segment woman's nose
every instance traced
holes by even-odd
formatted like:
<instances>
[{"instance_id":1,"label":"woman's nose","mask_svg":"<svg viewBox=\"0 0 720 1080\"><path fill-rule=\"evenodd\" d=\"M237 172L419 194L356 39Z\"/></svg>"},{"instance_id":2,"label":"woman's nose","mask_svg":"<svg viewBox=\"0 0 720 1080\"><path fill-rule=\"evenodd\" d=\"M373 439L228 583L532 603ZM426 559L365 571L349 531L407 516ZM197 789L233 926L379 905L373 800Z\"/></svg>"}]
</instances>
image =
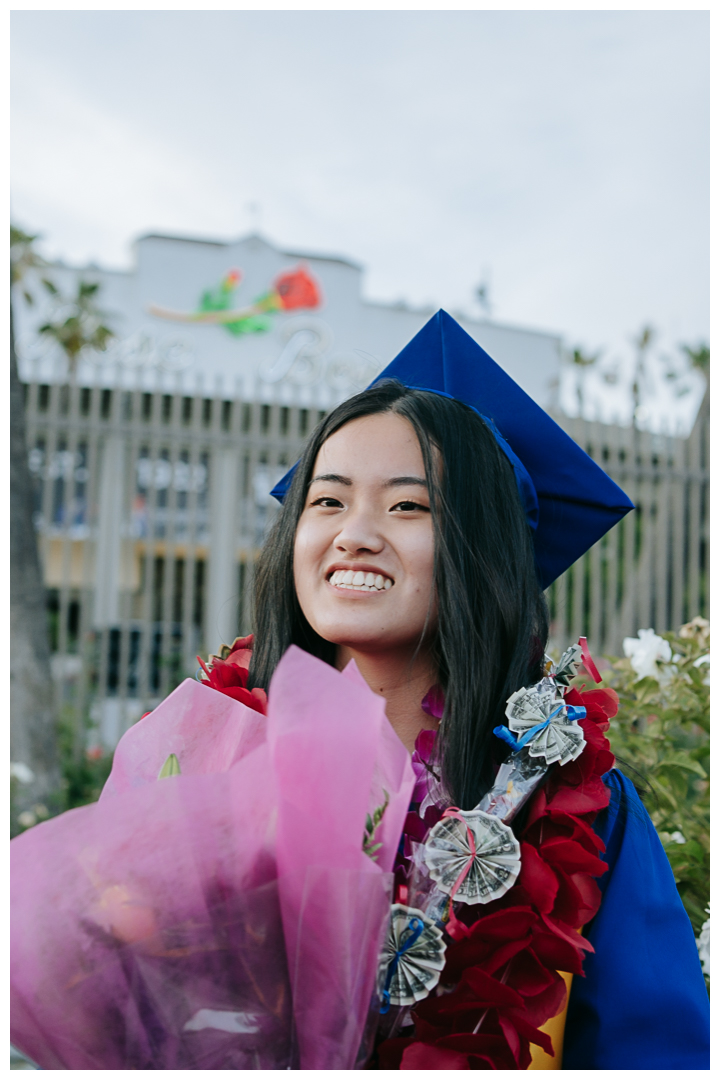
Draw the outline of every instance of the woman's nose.
<instances>
[{"instance_id":1,"label":"woman's nose","mask_svg":"<svg viewBox=\"0 0 720 1080\"><path fill-rule=\"evenodd\" d=\"M350 512L348 516L343 518L343 524L342 528L335 538L334 543L335 549L351 553L359 553L363 551L370 551L376 553L382 549L385 542L374 518L371 514L360 512Z\"/></svg>"}]
</instances>

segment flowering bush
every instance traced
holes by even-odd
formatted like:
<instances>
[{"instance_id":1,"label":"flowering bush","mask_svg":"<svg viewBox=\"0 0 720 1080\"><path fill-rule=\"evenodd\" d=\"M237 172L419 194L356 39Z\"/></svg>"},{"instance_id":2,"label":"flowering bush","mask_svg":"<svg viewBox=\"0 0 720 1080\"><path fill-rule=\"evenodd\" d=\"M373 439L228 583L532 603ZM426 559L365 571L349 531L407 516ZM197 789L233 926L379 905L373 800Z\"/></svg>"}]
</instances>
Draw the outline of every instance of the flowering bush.
<instances>
[{"instance_id":1,"label":"flowering bush","mask_svg":"<svg viewBox=\"0 0 720 1080\"><path fill-rule=\"evenodd\" d=\"M11 812L10 833L12 837L46 819L71 809L97 801L112 766L112 754L96 744L79 751L77 744L88 742L94 726L87 715L82 719L80 732L78 736L76 718L72 710L66 706L62 709L57 723L58 753L62 782L60 788L46 797L45 803L39 803L21 812L16 807L18 785L32 782L33 773L23 762L11 763Z\"/></svg>"},{"instance_id":2,"label":"flowering bush","mask_svg":"<svg viewBox=\"0 0 720 1080\"><path fill-rule=\"evenodd\" d=\"M604 685L612 687L619 696L618 714L610 723L609 739L620 766L636 784L668 855L679 892L698 938L707 919L709 891L709 622L698 617L675 633L656 635L652 629L640 630L637 638L624 639L625 658L612 660L603 671Z\"/></svg>"}]
</instances>

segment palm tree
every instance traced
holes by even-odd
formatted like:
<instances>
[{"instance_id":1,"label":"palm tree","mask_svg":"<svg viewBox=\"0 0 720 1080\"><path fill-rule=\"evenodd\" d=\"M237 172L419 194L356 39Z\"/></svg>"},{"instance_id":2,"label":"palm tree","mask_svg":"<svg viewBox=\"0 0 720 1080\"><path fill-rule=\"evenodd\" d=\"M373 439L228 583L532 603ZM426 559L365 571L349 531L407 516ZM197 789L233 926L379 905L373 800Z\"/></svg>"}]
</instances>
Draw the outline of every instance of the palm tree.
<instances>
[{"instance_id":1,"label":"palm tree","mask_svg":"<svg viewBox=\"0 0 720 1080\"><path fill-rule=\"evenodd\" d=\"M32 483L27 454L23 392L18 373L14 339L12 287L23 283L27 271L45 265L33 248L35 238L11 226L10 393L11 460L11 566L10 585L11 619L10 679L11 687L11 756L15 781L14 810L19 813L28 812L33 805L52 801L52 797L59 795L61 779L56 736L45 592L33 518ZM26 299L33 300L26 290Z\"/></svg>"},{"instance_id":2,"label":"palm tree","mask_svg":"<svg viewBox=\"0 0 720 1080\"><path fill-rule=\"evenodd\" d=\"M684 371L677 369L669 357L665 357L666 367L664 378L674 386L675 397L680 398L691 392L691 387L686 378L687 374L693 370L700 372L704 376L705 382L704 397L708 395L710 376L710 354L709 345L701 340L697 345L679 344L679 351L685 354L687 363Z\"/></svg>"},{"instance_id":3,"label":"palm tree","mask_svg":"<svg viewBox=\"0 0 720 1080\"><path fill-rule=\"evenodd\" d=\"M589 368L595 365L601 354L600 352L594 354L584 353L581 348L577 347L573 350L571 357L571 362L577 369L576 386L576 390L578 402L578 415L583 418L585 405L584 394L584 385L587 372Z\"/></svg>"},{"instance_id":4,"label":"palm tree","mask_svg":"<svg viewBox=\"0 0 720 1080\"><path fill-rule=\"evenodd\" d=\"M43 283L48 292L59 302L58 315L40 327L38 332L52 339L60 345L68 360L70 380L75 381L78 358L84 349L104 350L114 333L102 320L105 314L96 307L99 284L85 282L81 280L78 284L76 296L70 301L62 298L54 284L46 278Z\"/></svg>"},{"instance_id":5,"label":"palm tree","mask_svg":"<svg viewBox=\"0 0 720 1080\"><path fill-rule=\"evenodd\" d=\"M634 371L632 387L633 407L633 426L638 430L638 423L644 416L642 400L647 390L647 382L646 359L650 346L654 343L656 335L653 327L648 324L641 329L636 337L632 341L636 349L636 361Z\"/></svg>"},{"instance_id":6,"label":"palm tree","mask_svg":"<svg viewBox=\"0 0 720 1080\"><path fill-rule=\"evenodd\" d=\"M690 366L704 374L709 384L710 372L710 351L709 346L706 342L701 342L694 347L686 344L680 346L688 359Z\"/></svg>"}]
</instances>

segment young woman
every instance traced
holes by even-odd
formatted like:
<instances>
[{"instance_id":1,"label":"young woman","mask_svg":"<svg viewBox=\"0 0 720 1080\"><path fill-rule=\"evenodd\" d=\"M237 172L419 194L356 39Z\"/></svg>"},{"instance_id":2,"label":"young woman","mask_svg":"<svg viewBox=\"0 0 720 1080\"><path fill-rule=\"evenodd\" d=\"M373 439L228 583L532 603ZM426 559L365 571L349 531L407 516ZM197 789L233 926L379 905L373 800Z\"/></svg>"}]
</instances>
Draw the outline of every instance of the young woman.
<instances>
[{"instance_id":1,"label":"young woman","mask_svg":"<svg viewBox=\"0 0 720 1080\"><path fill-rule=\"evenodd\" d=\"M384 698L386 715L406 753L389 732L404 772L412 755L410 782L386 862L394 874L392 918L403 928L389 949L380 1027L370 1064L381 1068L707 1068L708 1002L692 931L657 834L628 780L612 768L613 758L604 733L617 706L610 691L570 689L581 647L570 650L557 667L547 664L548 619L543 589L624 514L632 504L591 460L444 313L439 313L384 373L385 379L336 408L314 432L296 469L277 492L284 502L256 571L254 644L241 640L213 660L207 684L248 707L239 719L217 713L222 699L188 682L122 738L110 780L98 805L73 812L16 839L19 1047L30 1054L42 1041L40 978L24 978L29 963L44 973L53 940L73 938L60 967L62 987L93 986L119 955L128 1011L115 1010L114 991L106 990L122 1067L165 1067L188 1041L217 1025L225 1037L250 1038L271 1015L280 1024L282 1007L264 1009L261 1021L246 1012L219 1011L209 989L206 1004L189 1018L170 1019L154 964L174 964L178 987L194 981L191 954L212 957L226 946L225 921L188 949L177 947L186 926L201 924L210 886L203 880L196 919L157 924L190 882L195 866L212 863L212 894L221 912L245 829L260 836L274 819L263 771L265 702L295 646ZM467 852L442 895L442 919L426 918L432 885L417 889L416 870L439 830L456 827ZM327 778L336 769L352 792L353 753L337 713L318 747L312 774ZM310 956L323 973L318 1001L333 1002L334 972L324 962L333 926L352 925L331 905ZM350 837L350 864L358 856L368 871L379 847L372 832L404 790L402 778L368 822L362 854ZM59 877L78 893L62 930L43 898ZM485 812L492 794L513 800L513 782L533 793L511 823ZM302 801L291 811L302 820L292 835L297 846L322 824L323 792L304 792L320 806L314 819ZM53 1027L62 1035L43 1060L67 1062L63 996L55 999ZM490 864L482 902L463 902L463 881ZM128 1033L118 1015L143 1018L141 1049L123 1058ZM477 849L473 822L482 819L501 847ZM329 864L349 838L339 829L317 859ZM303 771L291 752L277 797ZM222 817L231 801L250 799L231 827ZM210 858L218 838L230 843L230 858ZM409 994L392 982L408 964ZM123 814L147 823L136 857L137 828ZM109 888L96 860L106 845ZM348 929L346 968L359 943ZM313 697L303 690L303 709L312 713ZM288 1067L247 1063L204 1067ZM289 982L271 1000L287 1002ZM293 710L286 685L282 708Z\"/></svg>"},{"instance_id":2,"label":"young woman","mask_svg":"<svg viewBox=\"0 0 720 1080\"><path fill-rule=\"evenodd\" d=\"M286 648L293 643L340 669L353 659L371 688L386 699L388 718L410 753L422 731L438 731L431 759L452 804L471 809L485 796L509 747L493 733L503 722L508 697L541 679L548 628L547 611L536 568L532 535L511 463L487 422L463 402L387 379L335 409L316 430L297 468L280 515L261 555L256 584L255 641L248 685L265 688ZM596 950L585 959L585 978L573 980L564 1043L565 1068L707 1068L708 1023L707 996L691 929L659 839L631 783L615 770L604 777L607 793L593 830L610 868L598 881L606 896L582 933ZM465 1020L473 1014L466 998L459 1023L421 1022L425 1048L439 1042L445 1052L411 1054L404 1067L487 1067L457 1035L474 1030ZM380 1051L380 1064L398 1067L408 1029ZM429 714L424 700L432 687L441 689L442 719ZM593 821L598 805L590 802L575 815L574 824ZM588 868L580 851L577 867L554 865L559 875ZM516 1067L499 1053L495 1067Z\"/></svg>"}]
</instances>

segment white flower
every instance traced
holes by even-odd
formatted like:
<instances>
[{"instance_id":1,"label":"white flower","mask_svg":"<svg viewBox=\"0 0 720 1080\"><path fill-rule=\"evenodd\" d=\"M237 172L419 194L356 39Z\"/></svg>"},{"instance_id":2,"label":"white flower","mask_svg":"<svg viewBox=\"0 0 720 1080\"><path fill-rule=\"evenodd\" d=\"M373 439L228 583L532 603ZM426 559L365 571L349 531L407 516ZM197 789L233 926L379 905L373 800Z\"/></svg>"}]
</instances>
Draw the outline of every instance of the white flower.
<instances>
[{"instance_id":1,"label":"white flower","mask_svg":"<svg viewBox=\"0 0 720 1080\"><path fill-rule=\"evenodd\" d=\"M623 642L624 655L630 658L632 666L637 675L638 680L649 676L660 682L666 682L671 676L671 672L663 671L658 667L658 661L670 662L672 658L672 652L669 642L655 633L653 628L638 630L638 638L625 638Z\"/></svg>"},{"instance_id":2,"label":"white flower","mask_svg":"<svg viewBox=\"0 0 720 1080\"><path fill-rule=\"evenodd\" d=\"M708 977L710 974L710 918L702 926L700 935L696 940L698 950L700 959L704 972ZM706 910L709 912L709 906Z\"/></svg>"},{"instance_id":3,"label":"white flower","mask_svg":"<svg viewBox=\"0 0 720 1080\"><path fill-rule=\"evenodd\" d=\"M695 639L699 644L701 648L705 646L709 639L710 626L709 621L701 617L697 616L688 623L682 626L679 631L679 637L685 639Z\"/></svg>"},{"instance_id":4,"label":"white flower","mask_svg":"<svg viewBox=\"0 0 720 1080\"><path fill-rule=\"evenodd\" d=\"M669 839L675 843L680 844L684 844L687 842L686 839L679 830L670 834Z\"/></svg>"},{"instance_id":5,"label":"white flower","mask_svg":"<svg viewBox=\"0 0 720 1080\"><path fill-rule=\"evenodd\" d=\"M33 771L24 762L11 762L10 769L11 777L17 779L19 782L27 784L32 782L35 778Z\"/></svg>"}]
</instances>

